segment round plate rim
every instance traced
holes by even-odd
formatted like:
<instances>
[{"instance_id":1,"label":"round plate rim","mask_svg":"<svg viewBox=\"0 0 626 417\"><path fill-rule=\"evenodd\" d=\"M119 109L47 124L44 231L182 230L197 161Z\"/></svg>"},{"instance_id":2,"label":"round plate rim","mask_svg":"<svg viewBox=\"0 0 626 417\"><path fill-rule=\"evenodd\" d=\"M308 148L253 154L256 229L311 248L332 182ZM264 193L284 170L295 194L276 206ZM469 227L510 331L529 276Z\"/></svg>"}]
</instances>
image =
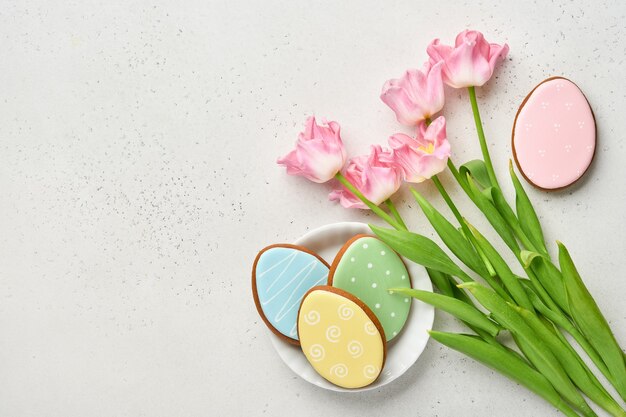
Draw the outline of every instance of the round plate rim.
<instances>
[{"instance_id":1,"label":"round plate rim","mask_svg":"<svg viewBox=\"0 0 626 417\"><path fill-rule=\"evenodd\" d=\"M405 327L400 335L389 343L387 350L387 360L381 376L373 384L359 389L347 389L334 385L317 374L306 359L299 346L291 345L274 334L268 331L271 341L279 356L291 370L306 381L324 389L340 392L361 392L380 388L390 383L405 373L417 360L424 350L430 337L428 331L432 329L434 318L434 308L413 298L411 309ZM307 247L307 242L317 239L325 235L336 235L352 233L355 235L361 233L372 234L367 224L359 222L339 222L324 225L309 231L292 243L296 245ZM432 292L432 285L424 267L402 258L411 276L413 287ZM389 374L388 368L392 363L395 372ZM324 259L330 264L333 259ZM411 346L406 346L408 342Z\"/></svg>"}]
</instances>

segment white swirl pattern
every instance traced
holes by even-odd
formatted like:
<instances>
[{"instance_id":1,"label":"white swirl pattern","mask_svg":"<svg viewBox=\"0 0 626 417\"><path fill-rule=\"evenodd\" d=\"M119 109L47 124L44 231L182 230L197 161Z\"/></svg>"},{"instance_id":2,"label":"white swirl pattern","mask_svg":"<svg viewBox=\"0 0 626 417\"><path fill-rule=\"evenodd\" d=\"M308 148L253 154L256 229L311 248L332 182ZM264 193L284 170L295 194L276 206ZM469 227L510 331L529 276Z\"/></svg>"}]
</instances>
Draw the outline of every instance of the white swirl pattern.
<instances>
[{"instance_id":1,"label":"white swirl pattern","mask_svg":"<svg viewBox=\"0 0 626 417\"><path fill-rule=\"evenodd\" d=\"M332 325L327 328L326 333L326 338L329 342L334 343L338 343L341 335L341 329L338 327L340 326Z\"/></svg>"},{"instance_id":2,"label":"white swirl pattern","mask_svg":"<svg viewBox=\"0 0 626 417\"><path fill-rule=\"evenodd\" d=\"M331 365L330 371L331 375L335 376L339 378L343 378L347 376L348 374L348 368L345 364L341 363L339 363L332 366Z\"/></svg>"},{"instance_id":3,"label":"white swirl pattern","mask_svg":"<svg viewBox=\"0 0 626 417\"><path fill-rule=\"evenodd\" d=\"M370 321L368 321L367 323L366 321L364 328L365 332L369 335L376 335L378 334L378 330L376 326Z\"/></svg>"},{"instance_id":4,"label":"white swirl pattern","mask_svg":"<svg viewBox=\"0 0 626 417\"><path fill-rule=\"evenodd\" d=\"M350 355L354 358L358 358L363 355L364 350L362 344L356 340L353 340L348 343L347 348Z\"/></svg>"},{"instance_id":5,"label":"white swirl pattern","mask_svg":"<svg viewBox=\"0 0 626 417\"><path fill-rule=\"evenodd\" d=\"M315 310L309 310L304 317L304 321L309 325L315 325L319 323L321 318L320 313Z\"/></svg>"},{"instance_id":6,"label":"white swirl pattern","mask_svg":"<svg viewBox=\"0 0 626 417\"><path fill-rule=\"evenodd\" d=\"M334 293L318 290L312 292L305 298L300 311L298 327L302 350L312 367L325 379L341 387L348 388L357 388L371 384L379 375L384 363L384 342L382 334L372 318L353 301Z\"/></svg>"},{"instance_id":7,"label":"white swirl pattern","mask_svg":"<svg viewBox=\"0 0 626 417\"><path fill-rule=\"evenodd\" d=\"M372 365L365 365L363 369L363 374L366 378L370 379L374 379L378 376L380 371L379 370L376 366Z\"/></svg>"},{"instance_id":8,"label":"white swirl pattern","mask_svg":"<svg viewBox=\"0 0 626 417\"><path fill-rule=\"evenodd\" d=\"M313 344L309 349L309 359L315 362L318 362L324 359L325 355L325 350L323 346L319 344Z\"/></svg>"},{"instance_id":9,"label":"white swirl pattern","mask_svg":"<svg viewBox=\"0 0 626 417\"><path fill-rule=\"evenodd\" d=\"M345 304L341 304L338 309L338 314L340 319L345 320L349 320L353 317L354 313L354 310L347 305Z\"/></svg>"}]
</instances>

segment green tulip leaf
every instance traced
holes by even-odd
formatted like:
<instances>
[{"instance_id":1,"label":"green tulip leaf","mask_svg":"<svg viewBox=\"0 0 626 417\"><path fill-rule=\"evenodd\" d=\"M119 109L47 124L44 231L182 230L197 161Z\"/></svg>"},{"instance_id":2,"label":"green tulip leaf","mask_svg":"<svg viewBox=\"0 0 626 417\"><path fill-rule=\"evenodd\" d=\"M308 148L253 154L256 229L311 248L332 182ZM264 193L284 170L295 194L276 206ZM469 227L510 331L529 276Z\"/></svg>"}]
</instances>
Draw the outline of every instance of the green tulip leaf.
<instances>
[{"instance_id":1,"label":"green tulip leaf","mask_svg":"<svg viewBox=\"0 0 626 417\"><path fill-rule=\"evenodd\" d=\"M591 417L596 415L576 388L563 368L549 347L512 307L492 290L476 283L465 283L458 286L462 288L467 288L482 305L493 314L496 320L513 334L514 339L522 351L530 361L551 383L560 394L586 416Z\"/></svg>"},{"instance_id":2,"label":"green tulip leaf","mask_svg":"<svg viewBox=\"0 0 626 417\"><path fill-rule=\"evenodd\" d=\"M593 298L584 284L566 248L562 243L558 241L559 255L559 261L561 268L568 302L572 318L576 325L586 337L607 366L614 380L616 389L622 398L626 400L626 365L622 351L615 338L607 322Z\"/></svg>"},{"instance_id":3,"label":"green tulip leaf","mask_svg":"<svg viewBox=\"0 0 626 417\"><path fill-rule=\"evenodd\" d=\"M507 223L490 200L481 193L472 177L468 175L467 181L475 203L509 248L515 253L519 252L519 247Z\"/></svg>"},{"instance_id":4,"label":"green tulip leaf","mask_svg":"<svg viewBox=\"0 0 626 417\"><path fill-rule=\"evenodd\" d=\"M535 247L545 255L547 255L547 250L541 226L537 215L530 200L517 176L514 171L512 161L509 161L509 170L516 194L516 204L517 218L519 219L520 225L525 234L531 239Z\"/></svg>"},{"instance_id":5,"label":"green tulip leaf","mask_svg":"<svg viewBox=\"0 0 626 417\"><path fill-rule=\"evenodd\" d=\"M455 256L471 269L482 276L490 274L478 254L468 240L440 213L422 196L415 190L411 189L412 194L427 218L444 243L452 252Z\"/></svg>"},{"instance_id":6,"label":"green tulip leaf","mask_svg":"<svg viewBox=\"0 0 626 417\"><path fill-rule=\"evenodd\" d=\"M460 352L474 359L499 372L510 379L519 383L540 396L550 403L568 417L577 417L578 415L561 397L546 378L518 356L504 348L500 348L487 343L474 336L431 331L430 334L432 338L442 344Z\"/></svg>"},{"instance_id":7,"label":"green tulip leaf","mask_svg":"<svg viewBox=\"0 0 626 417\"><path fill-rule=\"evenodd\" d=\"M492 186L485 163L481 160L472 160L460 166L459 169L460 174L465 178L468 174L472 176L479 185L483 188L487 188Z\"/></svg>"},{"instance_id":8,"label":"green tulip leaf","mask_svg":"<svg viewBox=\"0 0 626 417\"><path fill-rule=\"evenodd\" d=\"M557 336L557 332L550 324L543 321L531 311L518 306L511 305L520 315L532 329L548 346L567 373L570 378L583 393L611 414L616 416L623 415L624 411L606 392L597 379L588 369L576 352L564 339Z\"/></svg>"},{"instance_id":9,"label":"green tulip leaf","mask_svg":"<svg viewBox=\"0 0 626 417\"><path fill-rule=\"evenodd\" d=\"M370 225L371 230L384 242L401 255L412 261L425 267L431 269L450 275L458 277L464 281L473 281L470 277L454 263L446 253L433 241L425 236L406 231L400 230L387 229L372 225Z\"/></svg>"},{"instance_id":10,"label":"green tulip leaf","mask_svg":"<svg viewBox=\"0 0 626 417\"><path fill-rule=\"evenodd\" d=\"M412 297L431 305L454 316L459 319L469 324L485 331L492 336L497 336L501 328L492 321L483 313L472 305L451 297L421 290L406 288L390 288L389 291Z\"/></svg>"},{"instance_id":11,"label":"green tulip leaf","mask_svg":"<svg viewBox=\"0 0 626 417\"><path fill-rule=\"evenodd\" d=\"M533 307L520 281L511 270L506 262L498 252L482 234L474 227L470 223L466 221L467 225L474 236L476 242L481 250L487 257L506 288L516 303L532 311Z\"/></svg>"},{"instance_id":12,"label":"green tulip leaf","mask_svg":"<svg viewBox=\"0 0 626 417\"><path fill-rule=\"evenodd\" d=\"M453 296L453 292L452 285L447 275L439 271L430 268L426 268L426 269L431 281L440 292L445 295L449 296Z\"/></svg>"},{"instance_id":13,"label":"green tulip leaf","mask_svg":"<svg viewBox=\"0 0 626 417\"><path fill-rule=\"evenodd\" d=\"M521 251L520 256L526 269L530 269L541 285L548 293L554 302L564 311L569 312L569 306L566 297L565 288L563 284L563 277L560 271L554 266L550 260L540 253L529 251Z\"/></svg>"}]
</instances>

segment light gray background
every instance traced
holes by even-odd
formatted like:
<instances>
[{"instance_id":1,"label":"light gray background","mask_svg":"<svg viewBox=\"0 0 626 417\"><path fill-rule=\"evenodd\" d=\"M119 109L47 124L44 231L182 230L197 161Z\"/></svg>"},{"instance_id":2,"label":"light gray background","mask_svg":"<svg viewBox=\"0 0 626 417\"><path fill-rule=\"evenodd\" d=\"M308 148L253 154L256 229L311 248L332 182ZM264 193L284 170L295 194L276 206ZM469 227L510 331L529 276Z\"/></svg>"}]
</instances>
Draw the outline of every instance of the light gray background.
<instances>
[{"instance_id":1,"label":"light gray background","mask_svg":"<svg viewBox=\"0 0 626 417\"><path fill-rule=\"evenodd\" d=\"M623 346L626 342L624 259L626 151L625 5L624 1L503 2L245 1L134 2L128 1L40 2L1 0L0 15L0 416L320 416L324 415L463 416L553 416L558 412L524 389L455 352L431 342L417 364L398 381L377 392L349 396L323 391L299 379L280 362L255 311L249 286L251 263L257 251L269 243L291 241L316 226L343 220L377 221L365 212L346 210L326 200L330 187L287 176L275 163L276 157L289 151L307 115L314 113L339 121L350 154L365 152L370 143L384 143L389 135L402 129L377 96L384 81L426 60L425 47L434 36L451 43L456 33L468 27L483 30L490 41L508 42L512 51L489 84L478 93L497 172L504 178L510 152L510 133L517 106L533 85L554 74L570 77L584 90L595 112L600 140L593 168L577 186L558 193L530 191L549 238L565 241ZM445 113L456 162L480 156L466 93L449 90ZM395 198L412 227L430 236L432 231L404 190ZM443 174L464 214L485 230L485 222ZM436 329L461 329L452 319L440 313L435 322ZM432 186L425 184L418 188L446 212Z\"/></svg>"}]
</instances>

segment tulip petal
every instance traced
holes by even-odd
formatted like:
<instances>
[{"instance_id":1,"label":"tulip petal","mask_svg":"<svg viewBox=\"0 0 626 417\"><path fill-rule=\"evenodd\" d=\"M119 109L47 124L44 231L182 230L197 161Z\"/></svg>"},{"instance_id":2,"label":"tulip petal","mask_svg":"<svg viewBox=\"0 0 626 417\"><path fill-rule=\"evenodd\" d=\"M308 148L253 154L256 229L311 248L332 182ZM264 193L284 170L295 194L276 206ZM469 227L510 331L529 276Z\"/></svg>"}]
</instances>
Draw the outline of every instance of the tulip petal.
<instances>
[{"instance_id":1,"label":"tulip petal","mask_svg":"<svg viewBox=\"0 0 626 417\"><path fill-rule=\"evenodd\" d=\"M377 205L383 202L398 190L402 181L402 171L395 163L392 152L384 149L379 144L371 147L370 154L357 156L349 160L347 165L341 174L353 185L369 200ZM329 195L329 199L333 201L339 201L342 206L348 208L358 208L365 209L368 207L360 201L356 196L342 186L332 191Z\"/></svg>"},{"instance_id":2,"label":"tulip petal","mask_svg":"<svg viewBox=\"0 0 626 417\"><path fill-rule=\"evenodd\" d=\"M346 153L340 135L340 125L336 122L317 124L314 115L307 119L304 130L298 136L295 149L290 152L282 158L278 158L277 163L287 168L287 174L302 176L314 182L321 183L329 181L342 169L346 159Z\"/></svg>"},{"instance_id":3,"label":"tulip petal","mask_svg":"<svg viewBox=\"0 0 626 417\"><path fill-rule=\"evenodd\" d=\"M438 112L442 109L445 101L442 75L442 63L437 63L432 66L427 62L421 70L413 69L407 70L401 78L388 80L384 85L380 96L381 100L393 110L399 123L410 126L414 126Z\"/></svg>"},{"instance_id":4,"label":"tulip petal","mask_svg":"<svg viewBox=\"0 0 626 417\"><path fill-rule=\"evenodd\" d=\"M444 170L446 166L451 150L450 144L446 137L446 125L445 118L440 116L427 126L426 123L421 123L418 127L416 133L416 137L412 138L404 134L396 134L390 137L388 141L393 153L393 157L396 163L401 168L406 182L418 183L430 178Z\"/></svg>"},{"instance_id":5,"label":"tulip petal","mask_svg":"<svg viewBox=\"0 0 626 417\"><path fill-rule=\"evenodd\" d=\"M506 56L509 50L508 45L489 44L481 32L466 30L457 35L454 47L441 44L438 39L433 40L427 49L431 64L443 62L443 78L444 82L454 88L460 88L484 85L491 77L499 58Z\"/></svg>"}]
</instances>

